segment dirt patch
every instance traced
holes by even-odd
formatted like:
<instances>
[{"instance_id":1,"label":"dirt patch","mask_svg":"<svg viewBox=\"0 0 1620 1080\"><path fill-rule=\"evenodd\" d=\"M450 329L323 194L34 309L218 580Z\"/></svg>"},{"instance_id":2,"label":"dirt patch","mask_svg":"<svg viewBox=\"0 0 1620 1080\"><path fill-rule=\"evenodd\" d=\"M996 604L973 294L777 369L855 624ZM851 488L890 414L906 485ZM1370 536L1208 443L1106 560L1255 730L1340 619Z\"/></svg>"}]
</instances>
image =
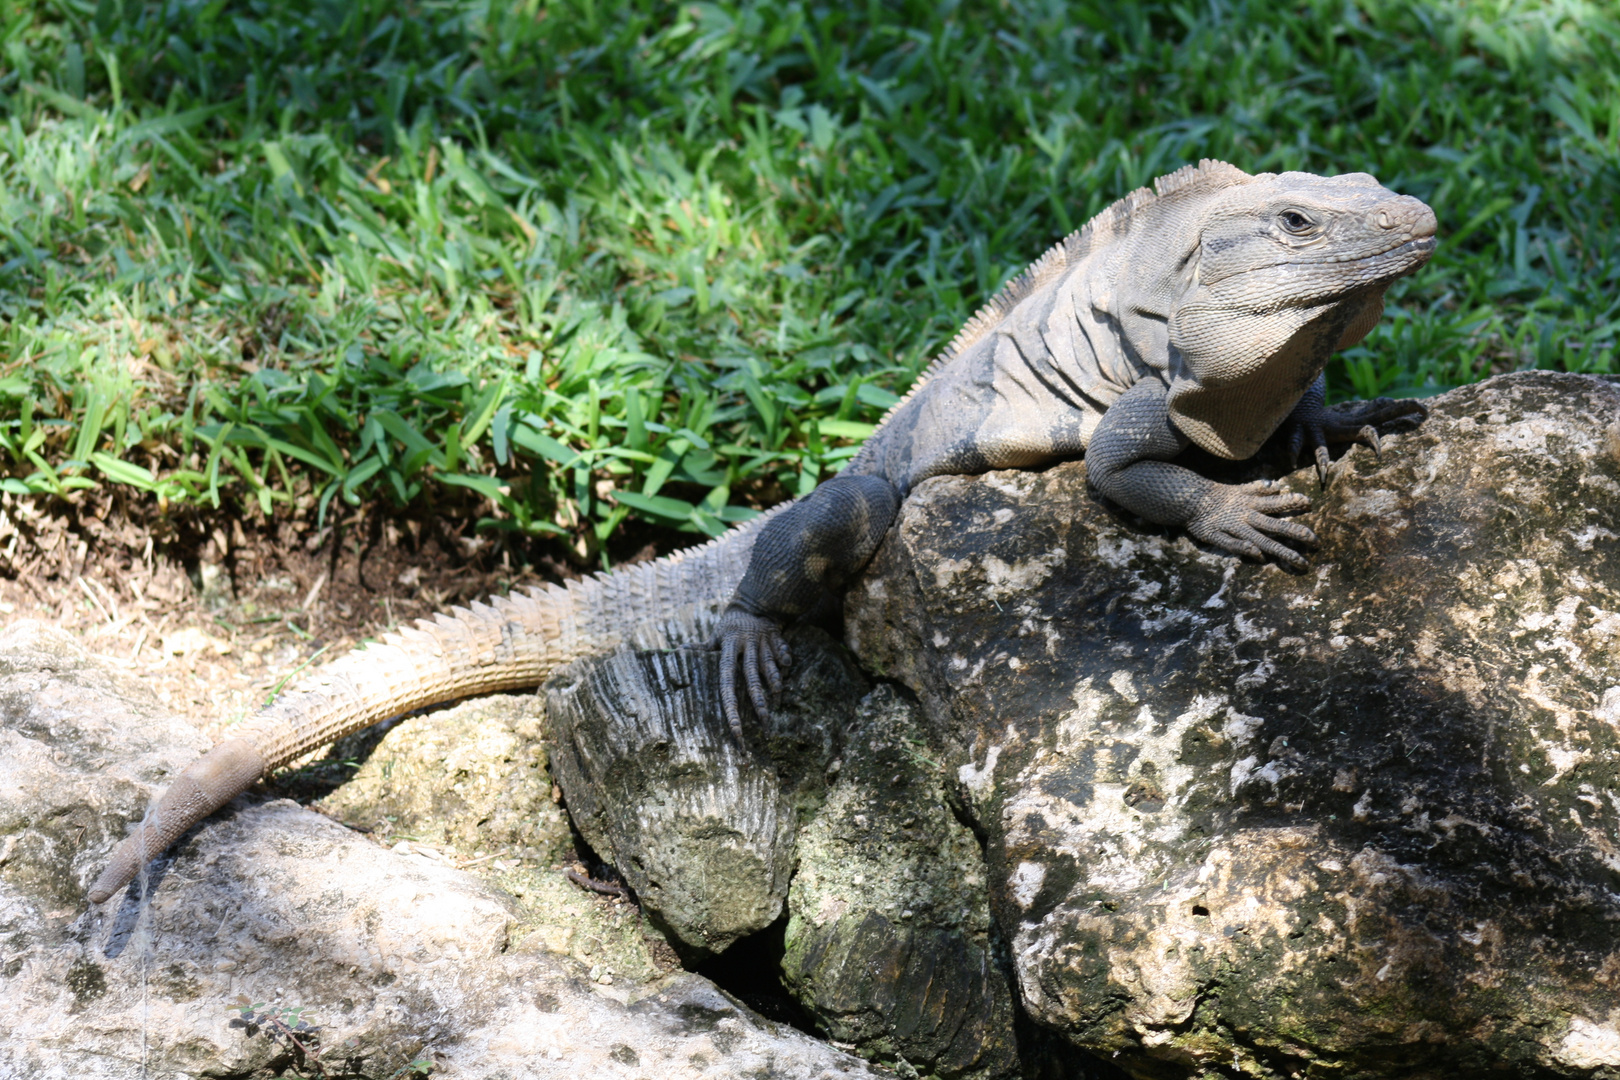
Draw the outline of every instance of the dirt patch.
<instances>
[{"instance_id":1,"label":"dirt patch","mask_svg":"<svg viewBox=\"0 0 1620 1080\"><path fill-rule=\"evenodd\" d=\"M229 511L165 510L123 492L85 491L57 500L0 495L0 622L33 617L70 631L102 658L146 681L165 704L212 735L249 714L276 686L307 664L321 662L413 619L523 585L565 580L584 572L560 544L477 530L473 518L408 516L386 507L333 505L324 524L305 511L282 521ZM671 530L630 531L609 549L616 562L638 562L695 541Z\"/></svg>"}]
</instances>

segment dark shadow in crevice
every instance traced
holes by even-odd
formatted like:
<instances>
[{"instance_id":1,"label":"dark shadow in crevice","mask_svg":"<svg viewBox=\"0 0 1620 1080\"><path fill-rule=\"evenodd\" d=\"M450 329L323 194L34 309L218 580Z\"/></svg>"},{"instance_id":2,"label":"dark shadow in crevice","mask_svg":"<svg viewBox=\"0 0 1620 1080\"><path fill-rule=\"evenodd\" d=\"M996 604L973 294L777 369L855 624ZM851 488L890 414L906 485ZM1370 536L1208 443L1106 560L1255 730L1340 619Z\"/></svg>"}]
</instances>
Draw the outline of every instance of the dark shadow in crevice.
<instances>
[{"instance_id":1,"label":"dark shadow in crevice","mask_svg":"<svg viewBox=\"0 0 1620 1080\"><path fill-rule=\"evenodd\" d=\"M1074 1046L1058 1034L1035 1023L1015 1000L1014 1029L1019 1051L1021 1080L1130 1080L1130 1075L1112 1063Z\"/></svg>"},{"instance_id":2,"label":"dark shadow in crevice","mask_svg":"<svg viewBox=\"0 0 1620 1080\"><path fill-rule=\"evenodd\" d=\"M722 954L695 964L687 964L689 969L713 982L721 989L767 1019L788 1025L819 1039L825 1038L817 1029L812 1017L792 996L783 984L781 976L783 960L786 954L785 935L789 917L785 913L766 929L737 941Z\"/></svg>"},{"instance_id":3,"label":"dark shadow in crevice","mask_svg":"<svg viewBox=\"0 0 1620 1080\"><path fill-rule=\"evenodd\" d=\"M614 864L601 857L584 837L575 824L573 815L567 812L566 802L559 800L559 808L563 810L569 829L575 860L583 869L583 875L588 881L581 881L570 872L570 878L582 889L604 895L617 895L639 908L640 900L627 880Z\"/></svg>"}]
</instances>

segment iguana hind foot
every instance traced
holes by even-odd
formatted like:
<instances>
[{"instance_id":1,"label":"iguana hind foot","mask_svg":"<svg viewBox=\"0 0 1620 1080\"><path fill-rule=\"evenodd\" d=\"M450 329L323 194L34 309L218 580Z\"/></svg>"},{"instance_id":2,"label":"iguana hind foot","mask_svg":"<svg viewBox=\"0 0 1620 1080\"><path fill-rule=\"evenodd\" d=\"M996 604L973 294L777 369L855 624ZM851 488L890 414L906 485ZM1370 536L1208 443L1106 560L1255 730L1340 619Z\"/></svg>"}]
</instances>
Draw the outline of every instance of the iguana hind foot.
<instances>
[{"instance_id":1,"label":"iguana hind foot","mask_svg":"<svg viewBox=\"0 0 1620 1080\"><path fill-rule=\"evenodd\" d=\"M750 553L748 567L720 621L712 645L721 651L721 705L734 732L742 732L736 674L740 663L747 692L760 719L769 715L769 698L780 692L781 670L792 661L781 631L783 626L816 607L828 590L838 589L869 561L897 513L901 495L895 485L881 476L845 473L828 480L762 528Z\"/></svg>"},{"instance_id":2,"label":"iguana hind foot","mask_svg":"<svg viewBox=\"0 0 1620 1080\"><path fill-rule=\"evenodd\" d=\"M765 718L782 688L782 670L791 665L792 656L778 623L769 618L730 607L722 616L713 643L720 651L720 686L723 710L734 734L741 738L741 714L737 689L737 675L740 662L748 695L759 717Z\"/></svg>"}]
</instances>

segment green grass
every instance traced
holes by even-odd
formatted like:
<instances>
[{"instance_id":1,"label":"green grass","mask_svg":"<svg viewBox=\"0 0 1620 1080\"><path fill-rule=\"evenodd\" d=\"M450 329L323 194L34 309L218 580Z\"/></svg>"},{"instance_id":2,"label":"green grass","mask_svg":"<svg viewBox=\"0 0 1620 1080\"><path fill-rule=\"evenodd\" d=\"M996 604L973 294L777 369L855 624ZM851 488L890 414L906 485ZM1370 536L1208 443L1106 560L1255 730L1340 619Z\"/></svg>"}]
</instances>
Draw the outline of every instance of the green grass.
<instances>
[{"instance_id":1,"label":"green grass","mask_svg":"<svg viewBox=\"0 0 1620 1080\"><path fill-rule=\"evenodd\" d=\"M974 307L1047 245L1124 192L1205 155L1255 170L1366 171L1437 208L1444 243L1430 267L1391 290L1390 318L1329 370L1335 395L1425 394L1514 368L1614 371L1620 279L1620 27L1613 5L1577 2L1060 4L1044 2L832 5L326 0L169 0L164 4L30 0L4 9L0 96L0 489L21 495L123 483L170 504L237 502L263 512L384 498L423 509L475 506L494 527L565 536L589 554L630 514L709 533L829 474Z\"/></svg>"}]
</instances>

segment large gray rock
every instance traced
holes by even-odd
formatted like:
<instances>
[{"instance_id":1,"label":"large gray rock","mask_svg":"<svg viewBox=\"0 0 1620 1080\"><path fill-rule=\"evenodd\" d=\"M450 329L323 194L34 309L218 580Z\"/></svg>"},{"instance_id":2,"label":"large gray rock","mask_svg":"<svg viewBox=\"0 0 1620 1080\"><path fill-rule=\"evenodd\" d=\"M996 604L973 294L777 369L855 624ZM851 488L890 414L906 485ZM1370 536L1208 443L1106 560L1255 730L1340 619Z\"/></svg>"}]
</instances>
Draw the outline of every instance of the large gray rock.
<instances>
[{"instance_id":1,"label":"large gray rock","mask_svg":"<svg viewBox=\"0 0 1620 1080\"><path fill-rule=\"evenodd\" d=\"M299 1034L333 1074L387 1077L414 1060L428 1060L447 1077L782 1076L820 1078L874 1075L862 1061L751 1013L695 974L620 970L546 950L554 941L589 959L589 945L523 897L423 854L393 852L289 801L246 797L200 827L146 880L99 910L86 908L83 890L116 838L108 822L126 820L201 747L197 733L159 708L142 687L95 664L64 635L31 623L0 632L0 1005L0 1077L60 1080L201 1076L269 1077L303 1062L272 1034L271 1019L319 1026ZM488 759L463 748L438 803L451 816L479 805L479 776L533 772L502 733L526 722L523 709L506 706L477 733ZM405 750L383 745L371 756L416 769ZM404 737L427 717L402 723L390 737ZM599 955L614 948L585 927ZM254 1008L250 1022L234 1007L243 999Z\"/></svg>"},{"instance_id":2,"label":"large gray rock","mask_svg":"<svg viewBox=\"0 0 1620 1080\"><path fill-rule=\"evenodd\" d=\"M1528 373L1448 393L1419 430L1388 439L1381 461L1362 447L1348 452L1308 520L1323 541L1304 575L1236 559L1110 512L1086 491L1084 464L922 483L848 604L849 642L865 663L914 689L986 844L992 905L1010 946L1023 1004L1036 1020L1142 1076L1453 1076L1500 1069L1527 1075L1620 1076L1620 442L1620 388L1610 379ZM1288 483L1311 492L1314 479L1302 469Z\"/></svg>"}]
</instances>

